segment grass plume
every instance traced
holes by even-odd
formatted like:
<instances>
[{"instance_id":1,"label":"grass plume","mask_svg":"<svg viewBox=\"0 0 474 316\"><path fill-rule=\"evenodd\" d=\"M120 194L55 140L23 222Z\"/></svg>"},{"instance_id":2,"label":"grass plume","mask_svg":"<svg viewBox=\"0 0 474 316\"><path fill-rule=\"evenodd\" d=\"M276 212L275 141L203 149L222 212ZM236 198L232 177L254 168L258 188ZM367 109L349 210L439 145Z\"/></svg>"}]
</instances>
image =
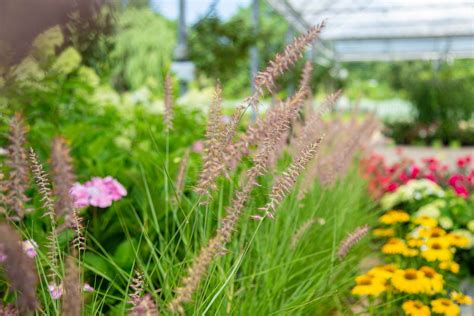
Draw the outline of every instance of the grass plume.
<instances>
[{"instance_id":1,"label":"grass plume","mask_svg":"<svg viewBox=\"0 0 474 316\"><path fill-rule=\"evenodd\" d=\"M351 248L353 248L369 231L369 227L368 225L364 225L356 228L353 232L349 233L346 237L340 244L337 253L338 258L341 260L345 257L346 257Z\"/></svg>"},{"instance_id":2,"label":"grass plume","mask_svg":"<svg viewBox=\"0 0 474 316\"><path fill-rule=\"evenodd\" d=\"M28 209L26 208L26 204L29 200L25 193L28 187L29 176L27 152L25 148L26 142L26 129L22 115L16 112L10 122L10 132L8 136L9 144L7 157L5 163L9 169L7 187L8 185L8 193L5 200L9 209L15 212L15 216L11 215L11 218L18 220L23 218Z\"/></svg>"},{"instance_id":3,"label":"grass plume","mask_svg":"<svg viewBox=\"0 0 474 316\"><path fill-rule=\"evenodd\" d=\"M172 79L170 74L167 74L165 78L164 85L164 120L165 126L168 131L172 129L173 127L173 90Z\"/></svg>"},{"instance_id":4,"label":"grass plume","mask_svg":"<svg viewBox=\"0 0 474 316\"><path fill-rule=\"evenodd\" d=\"M6 223L0 223L0 243L4 257L4 258L0 263L3 267L11 288L12 289L18 292L17 306L21 314L28 314L34 310L36 310L38 306L36 295L36 290L38 283L38 278L34 261L26 255L22 248L22 242L18 233Z\"/></svg>"},{"instance_id":5,"label":"grass plume","mask_svg":"<svg viewBox=\"0 0 474 316\"><path fill-rule=\"evenodd\" d=\"M273 92L276 78L281 75L301 57L306 47L313 43L321 31L324 26L324 21L320 24L312 27L305 33L299 36L280 53L275 56L274 60L270 61L268 66L262 71L257 74L255 80L255 85L257 90L263 93L263 88L266 88L269 92Z\"/></svg>"},{"instance_id":6,"label":"grass plume","mask_svg":"<svg viewBox=\"0 0 474 316\"><path fill-rule=\"evenodd\" d=\"M70 216L74 209L72 198L69 192L71 188L76 181L76 178L73 170L72 161L69 148L66 141L63 137L55 137L52 142L51 159L53 189L53 193L56 198L55 205L55 211L59 216L63 215Z\"/></svg>"},{"instance_id":7,"label":"grass plume","mask_svg":"<svg viewBox=\"0 0 474 316\"><path fill-rule=\"evenodd\" d=\"M209 110L205 144L203 159L203 166L199 175L199 179L195 189L198 194L209 196L211 191L216 189L216 178L222 173L224 166L222 162L223 156L223 151L225 147L226 140L223 136L222 109L222 99L221 95L222 91L220 84L217 84L215 90L213 98Z\"/></svg>"},{"instance_id":8,"label":"grass plume","mask_svg":"<svg viewBox=\"0 0 474 316\"><path fill-rule=\"evenodd\" d=\"M305 168L306 166L315 156L322 139L322 138L304 148L294 162L292 162L285 172L276 180L269 195L269 202L263 207L260 210L264 212L266 216L273 218L278 206L294 186L299 176Z\"/></svg>"}]
</instances>

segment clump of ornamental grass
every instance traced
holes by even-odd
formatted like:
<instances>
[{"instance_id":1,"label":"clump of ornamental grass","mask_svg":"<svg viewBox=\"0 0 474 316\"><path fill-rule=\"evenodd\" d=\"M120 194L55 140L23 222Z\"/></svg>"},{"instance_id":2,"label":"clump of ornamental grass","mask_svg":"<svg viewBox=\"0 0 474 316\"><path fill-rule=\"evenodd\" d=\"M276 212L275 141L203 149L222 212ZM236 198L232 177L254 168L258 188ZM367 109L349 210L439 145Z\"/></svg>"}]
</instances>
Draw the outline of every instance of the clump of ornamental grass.
<instances>
[{"instance_id":1,"label":"clump of ornamental grass","mask_svg":"<svg viewBox=\"0 0 474 316\"><path fill-rule=\"evenodd\" d=\"M187 276L181 280L181 286L175 289L176 295L169 305L170 311L180 313L184 312L183 304L190 301L201 280L206 273L213 259L217 256L225 253L225 245L229 242L246 204L254 187L258 185L258 177L266 173L269 162L276 149L277 151L278 140L288 131L290 122L299 108L304 99L303 92L300 91L296 97L290 98L292 101L288 103L288 107L278 116L271 134L261 141L256 154L253 159L253 166L246 171L240 186L226 211L226 215L222 219L214 237L210 239L207 245L203 246L187 271ZM312 152L312 148L307 150Z\"/></svg>"},{"instance_id":2,"label":"clump of ornamental grass","mask_svg":"<svg viewBox=\"0 0 474 316\"><path fill-rule=\"evenodd\" d=\"M340 244L337 253L338 258L341 260L346 257L350 250L369 232L369 227L368 225L364 225L358 227L352 232L348 234L345 238Z\"/></svg>"},{"instance_id":3,"label":"clump of ornamental grass","mask_svg":"<svg viewBox=\"0 0 474 316\"><path fill-rule=\"evenodd\" d=\"M272 126L268 129L269 133L258 142L258 148L253 160L253 166L245 172L240 188L235 194L213 238L210 239L207 245L203 246L187 271L187 276L181 280L181 286L175 289L175 296L168 307L172 312L184 313L183 304L191 301L192 296L215 256L225 253L225 245L230 241L232 234L253 189L258 183L257 178L265 173L277 150L282 138L289 130L291 121L296 117L307 94L307 88L301 88L294 96L290 98L271 122ZM275 79L295 63L302 54L307 45L311 44L319 33L323 25L322 24L311 29L299 37L287 47L283 53L276 56L274 61L270 61L269 66L257 75L255 82L256 90L255 94L245 100L243 104L237 108L225 129L223 139L220 143L220 148L229 148L239 122L246 109L250 106L256 108L259 96L263 94L263 86L271 92ZM310 148L303 154L307 157L313 154L314 149Z\"/></svg>"},{"instance_id":4,"label":"clump of ornamental grass","mask_svg":"<svg viewBox=\"0 0 474 316\"><path fill-rule=\"evenodd\" d=\"M10 132L8 136L9 143L7 156L5 162L5 164L8 168L7 194L5 200L9 210L14 212L16 214L10 216L11 219L18 220L22 219L29 210L26 208L26 204L29 200L25 193L28 188L29 174L26 146L26 129L22 115L16 112L10 123Z\"/></svg>"},{"instance_id":5,"label":"clump of ornamental grass","mask_svg":"<svg viewBox=\"0 0 474 316\"><path fill-rule=\"evenodd\" d=\"M164 121L166 130L169 131L173 128L173 98L172 94L173 85L172 81L171 76L170 74L167 74L164 83Z\"/></svg>"},{"instance_id":6,"label":"clump of ornamental grass","mask_svg":"<svg viewBox=\"0 0 474 316\"><path fill-rule=\"evenodd\" d=\"M9 282L10 289L17 291L18 295L16 305L21 314L28 314L37 309L38 305L36 294L36 290L38 283L38 277L35 268L35 264L32 258L28 257L22 248L22 242L20 237L16 230L11 227L6 223L0 223L0 239L1 251L0 264L3 268L6 276Z\"/></svg>"},{"instance_id":7,"label":"clump of ornamental grass","mask_svg":"<svg viewBox=\"0 0 474 316\"><path fill-rule=\"evenodd\" d=\"M72 214L74 207L72 198L70 194L70 190L76 181L76 178L73 170L72 161L69 148L66 141L63 137L55 137L52 142L51 157L51 170L53 186L53 193L56 198L55 205L55 209L58 216L64 215L69 216Z\"/></svg>"}]
</instances>

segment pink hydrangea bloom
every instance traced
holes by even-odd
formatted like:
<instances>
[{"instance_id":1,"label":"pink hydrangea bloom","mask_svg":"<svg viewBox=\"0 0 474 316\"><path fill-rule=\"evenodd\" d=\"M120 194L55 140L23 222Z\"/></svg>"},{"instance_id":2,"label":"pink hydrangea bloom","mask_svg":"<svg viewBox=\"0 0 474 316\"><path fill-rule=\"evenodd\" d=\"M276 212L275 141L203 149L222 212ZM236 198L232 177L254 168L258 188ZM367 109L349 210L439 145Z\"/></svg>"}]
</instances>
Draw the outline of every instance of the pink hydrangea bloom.
<instances>
[{"instance_id":1,"label":"pink hydrangea bloom","mask_svg":"<svg viewBox=\"0 0 474 316\"><path fill-rule=\"evenodd\" d=\"M95 177L83 184L77 183L71 188L70 193L74 200L76 207L80 208L88 206L93 206L103 208L111 206L112 202L118 200L127 195L127 190L116 180L109 176L104 178Z\"/></svg>"},{"instance_id":2,"label":"pink hydrangea bloom","mask_svg":"<svg viewBox=\"0 0 474 316\"><path fill-rule=\"evenodd\" d=\"M22 242L22 247L25 253L31 258L33 258L37 256L37 251L36 251L38 247L37 243L33 240L29 239L31 240L26 240Z\"/></svg>"},{"instance_id":3,"label":"pink hydrangea bloom","mask_svg":"<svg viewBox=\"0 0 474 316\"><path fill-rule=\"evenodd\" d=\"M48 287L48 289L53 300L57 300L60 299L63 293L63 286L62 284L58 285L54 284L49 284Z\"/></svg>"}]
</instances>

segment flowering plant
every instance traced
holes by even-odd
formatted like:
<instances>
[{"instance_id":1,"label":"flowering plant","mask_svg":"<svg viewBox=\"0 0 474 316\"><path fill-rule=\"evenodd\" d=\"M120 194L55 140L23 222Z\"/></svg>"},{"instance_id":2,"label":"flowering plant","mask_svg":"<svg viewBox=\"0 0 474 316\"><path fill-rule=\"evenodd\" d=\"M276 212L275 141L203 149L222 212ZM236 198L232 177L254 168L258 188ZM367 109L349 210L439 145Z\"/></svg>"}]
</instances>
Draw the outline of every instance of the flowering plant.
<instances>
[{"instance_id":1,"label":"flowering plant","mask_svg":"<svg viewBox=\"0 0 474 316\"><path fill-rule=\"evenodd\" d=\"M116 180L109 176L104 178L95 177L83 184L77 183L71 188L70 193L74 200L75 207L81 208L89 206L93 206L101 208L105 208L111 206L112 202L118 200L127 195L126 189Z\"/></svg>"},{"instance_id":2,"label":"flowering plant","mask_svg":"<svg viewBox=\"0 0 474 316\"><path fill-rule=\"evenodd\" d=\"M385 263L374 267L364 274L355 278L356 285L352 289L353 295L370 297L368 302L372 303L375 296L380 299L386 304L382 304L386 310L403 310L405 315L429 315L433 314L448 315L460 315L460 305L472 305L472 298L458 292L459 280L454 276L460 272L460 265L456 260L455 254L458 250L472 248L474 241L459 231L448 231L440 227L437 219L426 214L415 216L401 210L388 210L379 219L381 226L373 230L373 235L382 242L381 250ZM369 304L371 314L375 313L373 304Z\"/></svg>"},{"instance_id":3,"label":"flowering plant","mask_svg":"<svg viewBox=\"0 0 474 316\"><path fill-rule=\"evenodd\" d=\"M388 164L383 156L375 153L374 153L361 161L361 165L364 176L368 179L370 192L377 198L387 192L393 192L399 187L415 179L427 179L437 184L443 188L451 188L457 195L467 198L474 189L474 171L473 158L469 155L459 158L456 162L456 169L450 170L448 165L444 164L439 160L433 157L423 159L420 165L409 159L403 158L399 161L393 164Z\"/></svg>"}]
</instances>

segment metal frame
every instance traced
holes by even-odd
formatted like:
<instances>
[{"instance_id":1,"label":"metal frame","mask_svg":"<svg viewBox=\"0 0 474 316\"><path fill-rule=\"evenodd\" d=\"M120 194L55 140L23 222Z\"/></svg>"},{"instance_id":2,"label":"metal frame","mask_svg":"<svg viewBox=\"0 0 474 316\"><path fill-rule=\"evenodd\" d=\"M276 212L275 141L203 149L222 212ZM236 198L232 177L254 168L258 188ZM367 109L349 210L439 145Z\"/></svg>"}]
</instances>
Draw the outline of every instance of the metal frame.
<instances>
[{"instance_id":1,"label":"metal frame","mask_svg":"<svg viewBox=\"0 0 474 316\"><path fill-rule=\"evenodd\" d=\"M317 44L317 52L316 57L324 60L349 61L396 60L474 58L474 0L315 0L267 0L267 2L297 30L301 32L307 29L311 25L316 24L327 18L327 26L321 37L321 41Z\"/></svg>"}]
</instances>

